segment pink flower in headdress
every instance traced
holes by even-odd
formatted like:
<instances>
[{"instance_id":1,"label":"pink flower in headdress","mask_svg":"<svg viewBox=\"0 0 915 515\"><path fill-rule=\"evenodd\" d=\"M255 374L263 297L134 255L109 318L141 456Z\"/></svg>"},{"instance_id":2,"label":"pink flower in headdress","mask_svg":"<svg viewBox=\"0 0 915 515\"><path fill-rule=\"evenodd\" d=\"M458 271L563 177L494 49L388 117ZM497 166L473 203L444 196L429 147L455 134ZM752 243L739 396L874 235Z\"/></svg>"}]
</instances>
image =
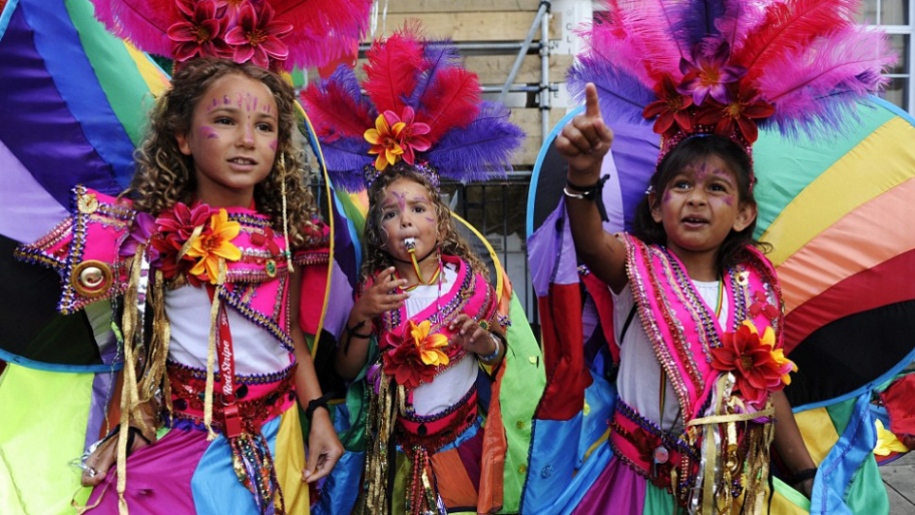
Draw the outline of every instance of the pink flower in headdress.
<instances>
[{"instance_id":1,"label":"pink flower in headdress","mask_svg":"<svg viewBox=\"0 0 915 515\"><path fill-rule=\"evenodd\" d=\"M680 70L684 75L678 90L682 94L691 95L694 103L698 106L702 104L708 96L723 104L728 103L728 94L727 85L737 81L746 74L747 70L740 66L728 66L729 52L729 43L723 42L718 47L714 54L707 52L703 45L699 45L693 56L693 63L681 58L680 65Z\"/></svg>"},{"instance_id":2,"label":"pink flower in headdress","mask_svg":"<svg viewBox=\"0 0 915 515\"><path fill-rule=\"evenodd\" d=\"M758 92L751 87L738 83L739 85L730 85L731 100L725 105L713 101L706 104L697 116L697 122L701 125L715 125L714 133L730 138L736 134L742 137L747 144L753 144L758 138L757 120L766 119L774 114L775 110L773 105L759 98Z\"/></svg>"},{"instance_id":3,"label":"pink flower in headdress","mask_svg":"<svg viewBox=\"0 0 915 515\"><path fill-rule=\"evenodd\" d=\"M692 130L692 123L688 109L694 104L691 97L680 94L669 75L664 75L661 80L659 90L655 92L659 99L647 105L643 112L643 118L650 119L657 116L653 129L654 133L661 134L667 133L675 123L682 130L688 132Z\"/></svg>"},{"instance_id":4,"label":"pink flower in headdress","mask_svg":"<svg viewBox=\"0 0 915 515\"><path fill-rule=\"evenodd\" d=\"M372 155L377 154L375 165L376 170L382 171L399 160L404 153L404 149L401 145L401 134L405 125L400 119L389 110L378 116L375 121L375 128L367 129L364 133L364 139L372 145L368 153ZM388 112L395 121L391 123L388 118Z\"/></svg>"},{"instance_id":5,"label":"pink flower in headdress","mask_svg":"<svg viewBox=\"0 0 915 515\"><path fill-rule=\"evenodd\" d=\"M173 55L177 61L182 62L196 56L228 56L232 54L223 38L228 21L224 14L225 3L212 0L202 0L194 3L189 0L180 0L177 5L182 13L186 16L187 20L175 23L168 28L167 35L173 42Z\"/></svg>"},{"instance_id":6,"label":"pink flower in headdress","mask_svg":"<svg viewBox=\"0 0 915 515\"><path fill-rule=\"evenodd\" d=\"M289 53L288 47L279 39L292 31L293 26L287 23L273 21L274 11L268 2L262 2L258 12L251 4L247 3L238 8L237 25L228 31L225 37L226 42L234 47L234 54L233 59L237 62L245 62L250 61L261 67L268 67L271 59L282 61L286 59Z\"/></svg>"},{"instance_id":7,"label":"pink flower in headdress","mask_svg":"<svg viewBox=\"0 0 915 515\"><path fill-rule=\"evenodd\" d=\"M404 124L399 134L400 144L404 151L403 156L404 161L411 165L415 164L415 155L414 151L422 152L428 150L431 146L431 141L423 136L430 133L431 129L428 124L414 121L415 112L413 108L405 105L402 116L399 120L392 111L385 111L385 117L388 119L389 123L393 120L399 121Z\"/></svg>"}]
</instances>

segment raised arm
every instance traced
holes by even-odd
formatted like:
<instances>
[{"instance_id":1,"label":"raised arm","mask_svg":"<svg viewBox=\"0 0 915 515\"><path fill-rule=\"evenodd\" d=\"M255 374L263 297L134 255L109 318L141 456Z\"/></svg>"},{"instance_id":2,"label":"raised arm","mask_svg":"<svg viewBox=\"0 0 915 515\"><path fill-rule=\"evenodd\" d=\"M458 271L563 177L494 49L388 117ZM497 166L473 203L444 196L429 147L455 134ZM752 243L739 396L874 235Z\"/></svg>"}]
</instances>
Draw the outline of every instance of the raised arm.
<instances>
[{"instance_id":1,"label":"raised arm","mask_svg":"<svg viewBox=\"0 0 915 515\"><path fill-rule=\"evenodd\" d=\"M609 150L613 139L613 134L601 117L595 85L589 83L585 90L586 97L585 112L573 118L556 139L556 148L568 162L566 202L571 230L578 258L588 266L592 273L610 286L614 291L619 292L627 282L625 267L626 259L625 247L617 237L604 231L596 204L582 194L598 184L602 160Z\"/></svg>"}]
</instances>

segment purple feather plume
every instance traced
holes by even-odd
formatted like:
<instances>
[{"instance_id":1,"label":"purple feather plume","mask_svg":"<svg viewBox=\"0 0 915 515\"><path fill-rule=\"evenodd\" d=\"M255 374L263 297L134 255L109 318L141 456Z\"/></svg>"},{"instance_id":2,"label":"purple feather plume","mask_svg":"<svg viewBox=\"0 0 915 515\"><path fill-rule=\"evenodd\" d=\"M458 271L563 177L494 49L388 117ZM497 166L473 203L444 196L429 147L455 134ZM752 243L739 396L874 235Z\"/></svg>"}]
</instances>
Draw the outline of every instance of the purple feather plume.
<instances>
[{"instance_id":1,"label":"purple feather plume","mask_svg":"<svg viewBox=\"0 0 915 515\"><path fill-rule=\"evenodd\" d=\"M484 101L479 116L465 128L449 131L426 156L430 163L442 177L463 182L485 180L502 177L513 153L520 145L524 137L524 131L509 121L510 111L501 104Z\"/></svg>"},{"instance_id":2,"label":"purple feather plume","mask_svg":"<svg viewBox=\"0 0 915 515\"><path fill-rule=\"evenodd\" d=\"M602 115L606 122L612 126L614 120L622 120L635 123L647 123L643 117L643 111L646 106L657 99L655 93L633 76L613 66L611 62L601 58L585 57L570 70L568 79L571 92L574 98L583 103L584 87L589 82L593 82L597 88Z\"/></svg>"},{"instance_id":3,"label":"purple feather plume","mask_svg":"<svg viewBox=\"0 0 915 515\"><path fill-rule=\"evenodd\" d=\"M366 188L361 171L368 167L374 167L375 156L367 154L371 145L364 141L360 142L353 138L344 138L330 143L322 141L321 147L328 173L335 188L351 192L361 191Z\"/></svg>"}]
</instances>

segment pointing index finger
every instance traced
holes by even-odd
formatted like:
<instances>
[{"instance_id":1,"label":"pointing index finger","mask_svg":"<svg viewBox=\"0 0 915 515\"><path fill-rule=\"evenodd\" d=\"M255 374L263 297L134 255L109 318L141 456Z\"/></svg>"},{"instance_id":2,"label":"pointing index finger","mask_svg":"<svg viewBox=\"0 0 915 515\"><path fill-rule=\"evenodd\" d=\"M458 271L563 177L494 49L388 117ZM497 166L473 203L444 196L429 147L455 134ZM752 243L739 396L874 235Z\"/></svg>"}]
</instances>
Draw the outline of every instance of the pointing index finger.
<instances>
[{"instance_id":1,"label":"pointing index finger","mask_svg":"<svg viewBox=\"0 0 915 515\"><path fill-rule=\"evenodd\" d=\"M585 89L585 113L588 117L597 118L601 118L601 114L599 104L599 100L596 87L593 83L587 83Z\"/></svg>"}]
</instances>

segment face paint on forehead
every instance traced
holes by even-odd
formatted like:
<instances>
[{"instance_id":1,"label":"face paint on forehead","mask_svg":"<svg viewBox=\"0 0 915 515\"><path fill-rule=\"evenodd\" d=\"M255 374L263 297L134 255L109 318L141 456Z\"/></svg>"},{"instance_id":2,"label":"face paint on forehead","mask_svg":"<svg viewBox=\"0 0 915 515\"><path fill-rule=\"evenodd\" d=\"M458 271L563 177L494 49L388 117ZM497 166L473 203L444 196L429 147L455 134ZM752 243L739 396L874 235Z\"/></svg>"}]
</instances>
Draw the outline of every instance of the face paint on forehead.
<instances>
[{"instance_id":1,"label":"face paint on forehead","mask_svg":"<svg viewBox=\"0 0 915 515\"><path fill-rule=\"evenodd\" d=\"M406 205L406 193L394 190L388 192L389 198L393 197L395 203L401 210L405 209ZM391 202L386 199L385 206L391 205Z\"/></svg>"}]
</instances>

